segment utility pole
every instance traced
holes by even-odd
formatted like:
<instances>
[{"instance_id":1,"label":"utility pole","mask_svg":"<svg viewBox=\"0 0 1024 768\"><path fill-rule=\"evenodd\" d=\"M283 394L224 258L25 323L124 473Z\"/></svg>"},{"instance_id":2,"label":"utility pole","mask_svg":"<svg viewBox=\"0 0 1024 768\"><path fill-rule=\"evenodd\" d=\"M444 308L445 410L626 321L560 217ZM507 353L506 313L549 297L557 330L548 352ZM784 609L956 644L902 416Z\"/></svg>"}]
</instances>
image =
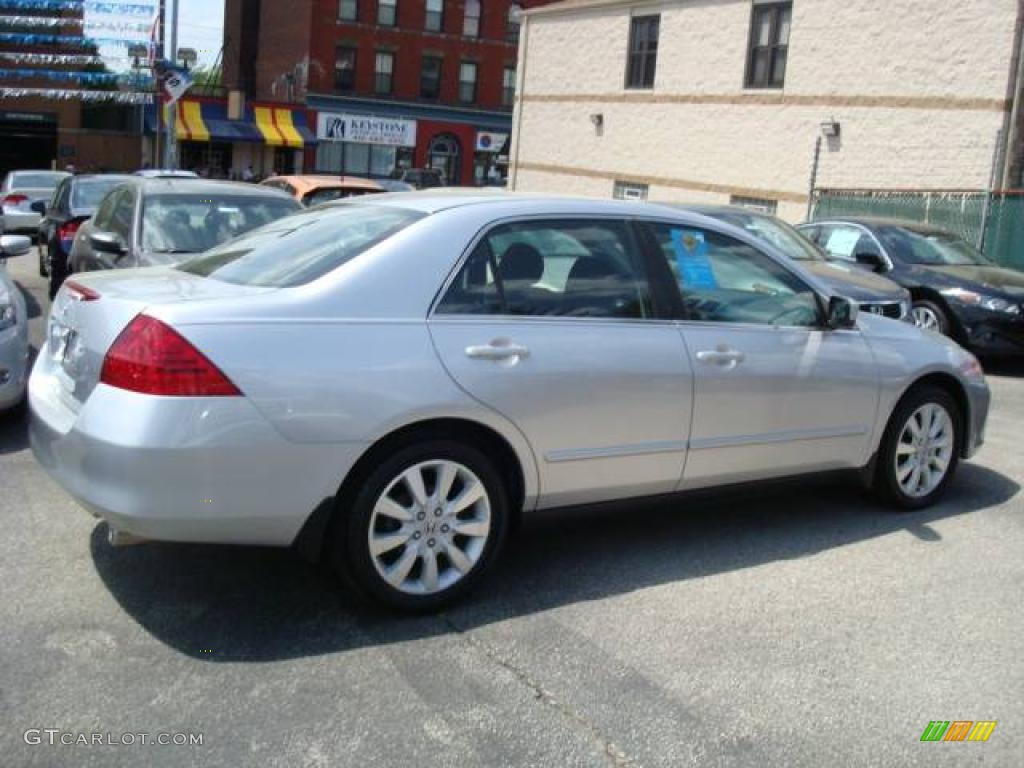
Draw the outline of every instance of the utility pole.
<instances>
[{"instance_id":1,"label":"utility pole","mask_svg":"<svg viewBox=\"0 0 1024 768\"><path fill-rule=\"evenodd\" d=\"M816 139L809 183L807 212L805 220L810 221L813 213L814 205L814 198L817 182L817 178L819 166L822 140L820 134Z\"/></svg>"},{"instance_id":2,"label":"utility pole","mask_svg":"<svg viewBox=\"0 0 1024 768\"><path fill-rule=\"evenodd\" d=\"M177 166L176 117L176 107L167 111L167 132L165 146L165 156L164 167L173 171ZM169 48L167 52L167 59L171 66L176 66L178 53L177 46L178 20L178 12L179 0L167 0L170 4L170 29Z\"/></svg>"}]
</instances>

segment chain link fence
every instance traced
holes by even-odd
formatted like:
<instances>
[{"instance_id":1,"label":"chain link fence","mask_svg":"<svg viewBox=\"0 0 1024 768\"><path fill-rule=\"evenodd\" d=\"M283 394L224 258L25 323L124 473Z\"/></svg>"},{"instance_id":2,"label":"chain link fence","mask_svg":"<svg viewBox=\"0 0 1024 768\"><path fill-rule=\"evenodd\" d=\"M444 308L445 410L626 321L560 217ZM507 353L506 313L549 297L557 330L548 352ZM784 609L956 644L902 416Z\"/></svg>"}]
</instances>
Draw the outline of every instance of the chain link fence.
<instances>
[{"instance_id":1,"label":"chain link fence","mask_svg":"<svg viewBox=\"0 0 1024 768\"><path fill-rule=\"evenodd\" d=\"M1003 266L1024 270L1024 190L988 192L973 190L926 191L900 191L822 189L816 191L813 219L843 216L857 216L900 219L927 223L957 234L981 248L990 259Z\"/></svg>"}]
</instances>

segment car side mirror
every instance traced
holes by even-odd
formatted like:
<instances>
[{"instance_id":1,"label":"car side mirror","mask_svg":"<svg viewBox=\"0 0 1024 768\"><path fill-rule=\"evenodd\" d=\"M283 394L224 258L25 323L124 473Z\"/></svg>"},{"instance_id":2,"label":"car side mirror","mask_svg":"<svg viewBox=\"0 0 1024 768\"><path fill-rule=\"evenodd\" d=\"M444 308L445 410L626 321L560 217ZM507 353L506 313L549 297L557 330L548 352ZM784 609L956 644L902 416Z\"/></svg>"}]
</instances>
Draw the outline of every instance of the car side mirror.
<instances>
[{"instance_id":1,"label":"car side mirror","mask_svg":"<svg viewBox=\"0 0 1024 768\"><path fill-rule=\"evenodd\" d=\"M45 201L40 200L31 203L30 208L33 212L37 213L45 217L47 211L47 207Z\"/></svg>"},{"instance_id":2,"label":"car side mirror","mask_svg":"<svg viewBox=\"0 0 1024 768\"><path fill-rule=\"evenodd\" d=\"M840 296L832 296L829 300L827 311L826 323L827 327L834 330L851 328L855 326L859 311L858 306L850 299Z\"/></svg>"},{"instance_id":3,"label":"car side mirror","mask_svg":"<svg viewBox=\"0 0 1024 768\"><path fill-rule=\"evenodd\" d=\"M90 234L89 238L92 248L98 252L111 254L119 256L124 255L127 251L127 247L120 236L114 233L97 231Z\"/></svg>"},{"instance_id":4,"label":"car side mirror","mask_svg":"<svg viewBox=\"0 0 1024 768\"><path fill-rule=\"evenodd\" d=\"M30 251L32 247L32 242L29 237L17 235L4 235L0 237L0 258L16 257L24 255Z\"/></svg>"},{"instance_id":5,"label":"car side mirror","mask_svg":"<svg viewBox=\"0 0 1024 768\"><path fill-rule=\"evenodd\" d=\"M885 264L879 253L867 251L869 252L859 252L855 254L855 259L858 264L865 266L876 272L880 272L884 270Z\"/></svg>"}]
</instances>

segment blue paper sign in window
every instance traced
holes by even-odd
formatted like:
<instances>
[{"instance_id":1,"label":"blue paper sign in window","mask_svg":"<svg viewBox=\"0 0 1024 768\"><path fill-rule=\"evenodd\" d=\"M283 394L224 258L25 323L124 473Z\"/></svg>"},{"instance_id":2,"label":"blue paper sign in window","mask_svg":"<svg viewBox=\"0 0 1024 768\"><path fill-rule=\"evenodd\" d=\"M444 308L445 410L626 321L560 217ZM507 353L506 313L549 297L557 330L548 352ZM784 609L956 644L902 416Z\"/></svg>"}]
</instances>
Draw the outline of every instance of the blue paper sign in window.
<instances>
[{"instance_id":1,"label":"blue paper sign in window","mask_svg":"<svg viewBox=\"0 0 1024 768\"><path fill-rule=\"evenodd\" d=\"M703 231L674 229L671 232L672 243L683 287L690 289L704 289L713 290L718 287L715 275L708 254L708 247Z\"/></svg>"}]
</instances>

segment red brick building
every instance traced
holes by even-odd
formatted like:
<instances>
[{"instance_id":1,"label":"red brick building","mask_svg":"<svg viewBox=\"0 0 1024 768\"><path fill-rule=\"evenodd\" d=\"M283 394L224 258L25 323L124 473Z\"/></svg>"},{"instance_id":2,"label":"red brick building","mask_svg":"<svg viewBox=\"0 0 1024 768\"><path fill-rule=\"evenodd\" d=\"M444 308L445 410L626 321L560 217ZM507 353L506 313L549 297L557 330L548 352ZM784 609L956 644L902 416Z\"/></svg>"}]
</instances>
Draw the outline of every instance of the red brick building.
<instances>
[{"instance_id":1,"label":"red brick building","mask_svg":"<svg viewBox=\"0 0 1024 768\"><path fill-rule=\"evenodd\" d=\"M286 3L272 0L227 0L225 18L224 83L230 94L229 114L241 115L247 102L299 104L306 107L306 121L317 142L305 148L304 170L386 177L397 168L430 166L443 170L450 184L480 184L504 174L503 150L510 132L518 38L518 9L543 4L545 0L294 0Z\"/></svg>"}]
</instances>

